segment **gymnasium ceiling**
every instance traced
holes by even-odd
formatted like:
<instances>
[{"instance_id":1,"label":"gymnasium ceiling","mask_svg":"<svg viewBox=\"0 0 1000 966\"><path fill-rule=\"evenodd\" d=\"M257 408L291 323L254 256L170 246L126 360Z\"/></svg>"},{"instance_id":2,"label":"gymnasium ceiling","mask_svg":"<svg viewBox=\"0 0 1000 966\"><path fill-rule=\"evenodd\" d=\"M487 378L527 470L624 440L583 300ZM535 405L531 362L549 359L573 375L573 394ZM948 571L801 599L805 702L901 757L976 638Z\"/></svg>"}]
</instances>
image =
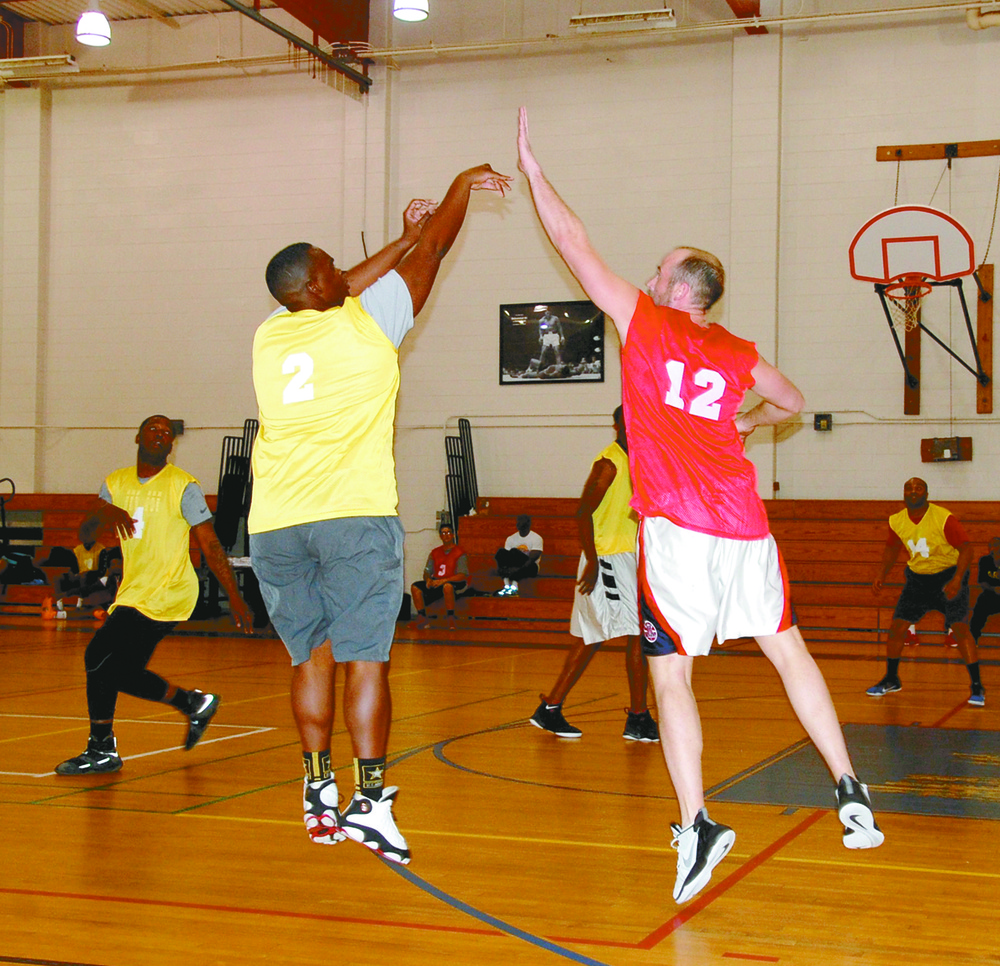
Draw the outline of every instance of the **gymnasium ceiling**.
<instances>
[{"instance_id":1,"label":"gymnasium ceiling","mask_svg":"<svg viewBox=\"0 0 1000 966\"><path fill-rule=\"evenodd\" d=\"M517 36L526 22L541 22L548 10L558 19L568 20L568 15L646 10L668 6L674 8L679 26L710 25L735 18L816 16L815 27L836 23L838 18L869 12L893 19L899 16L909 20L922 11L934 16L937 6L961 16L965 6L977 6L986 10L999 8L997 3L957 3L951 0L773 0L580 0L430 0L431 16L425 23L397 26L396 35L408 33L427 42L434 36L460 36L466 40L490 40L499 15L509 36ZM369 5L390 4L389 0L243 0L246 6L264 12L281 6L304 26L304 38L311 40L313 32L328 43L369 40L359 31L367 31ZM111 21L149 19L167 22L172 17L229 12L233 8L220 0L101 0L101 8ZM0 12L9 12L27 22L53 25L74 23L87 5L87 0L0 0ZM485 8L491 8L492 15L484 16Z\"/></svg>"},{"instance_id":2,"label":"gymnasium ceiling","mask_svg":"<svg viewBox=\"0 0 1000 966\"><path fill-rule=\"evenodd\" d=\"M442 59L452 55L500 54L528 47L582 45L602 38L636 42L638 33L581 33L570 26L570 16L616 14L673 7L677 27L643 30L641 43L731 34L744 29L747 33L768 33L789 26L813 32L891 24L903 26L928 21L963 23L968 8L989 15L990 24L1000 21L1000 0L977 3L957 0L633 0L430 0L430 18L419 24L396 22L388 15L393 0L100 0L101 8L111 21L154 20L166 27L178 26L180 17L223 14L254 17L263 31L276 15L304 49L336 60L331 66L368 60L416 58ZM74 24L89 0L0 0L0 28L5 20L25 39L35 24L56 26ZM0 57L18 56L29 44L11 46L8 29L8 48Z\"/></svg>"}]
</instances>

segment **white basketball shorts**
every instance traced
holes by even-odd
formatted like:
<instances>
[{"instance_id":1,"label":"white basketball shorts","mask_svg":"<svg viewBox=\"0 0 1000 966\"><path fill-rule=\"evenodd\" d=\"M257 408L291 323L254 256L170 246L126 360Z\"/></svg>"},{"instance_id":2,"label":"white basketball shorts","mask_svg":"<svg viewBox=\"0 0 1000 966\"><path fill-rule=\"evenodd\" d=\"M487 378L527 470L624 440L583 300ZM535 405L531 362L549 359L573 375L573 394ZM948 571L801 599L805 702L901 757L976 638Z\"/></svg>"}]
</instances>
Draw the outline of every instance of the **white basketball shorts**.
<instances>
[{"instance_id":1,"label":"white basketball shorts","mask_svg":"<svg viewBox=\"0 0 1000 966\"><path fill-rule=\"evenodd\" d=\"M639 634L636 554L627 552L598 558L598 578L591 595L583 595L576 586L570 625L570 635L582 638L588 646L620 637ZM582 553L577 577L582 576L587 559Z\"/></svg>"},{"instance_id":2,"label":"white basketball shorts","mask_svg":"<svg viewBox=\"0 0 1000 966\"><path fill-rule=\"evenodd\" d=\"M641 520L639 572L640 599L644 653L651 656L676 652L694 656L709 654L714 638L720 642L741 637L771 636L794 625L784 564L772 536L747 541L709 535L679 527L664 517L648 517Z\"/></svg>"}]
</instances>

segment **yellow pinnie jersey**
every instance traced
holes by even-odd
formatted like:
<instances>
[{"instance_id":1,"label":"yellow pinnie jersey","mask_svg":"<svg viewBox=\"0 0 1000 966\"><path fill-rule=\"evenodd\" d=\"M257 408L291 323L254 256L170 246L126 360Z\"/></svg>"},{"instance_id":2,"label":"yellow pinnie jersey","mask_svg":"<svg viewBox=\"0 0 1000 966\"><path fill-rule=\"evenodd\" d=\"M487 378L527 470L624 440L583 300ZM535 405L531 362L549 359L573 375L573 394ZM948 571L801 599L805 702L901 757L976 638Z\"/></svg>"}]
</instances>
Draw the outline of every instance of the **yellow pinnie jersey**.
<instances>
[{"instance_id":1,"label":"yellow pinnie jersey","mask_svg":"<svg viewBox=\"0 0 1000 966\"><path fill-rule=\"evenodd\" d=\"M253 377L260 414L260 429L253 451L254 490L248 530L255 533L334 518L397 515L397 495L392 445L395 401L399 385L398 352L357 298L351 297L342 306L322 312L310 310L275 313L258 328L253 344Z\"/></svg>"},{"instance_id":2,"label":"yellow pinnie jersey","mask_svg":"<svg viewBox=\"0 0 1000 966\"><path fill-rule=\"evenodd\" d=\"M617 442L613 442L595 458L594 463L603 458L607 459L615 465L617 471L613 481L597 509L593 513L595 548L600 557L619 553L636 551L638 520L635 510L629 505L633 495L628 456Z\"/></svg>"},{"instance_id":3,"label":"yellow pinnie jersey","mask_svg":"<svg viewBox=\"0 0 1000 966\"><path fill-rule=\"evenodd\" d=\"M123 557L123 580L110 611L119 606L128 606L157 621L185 621L192 613L199 595L199 583L190 558L190 527L182 513L181 500L188 483L197 483L195 477L168 463L157 475L141 485L135 467L122 468L109 475L105 481L114 504L126 510L136 522L135 535L121 541Z\"/></svg>"},{"instance_id":4,"label":"yellow pinnie jersey","mask_svg":"<svg viewBox=\"0 0 1000 966\"><path fill-rule=\"evenodd\" d=\"M948 542L944 530L947 519L951 516L951 511L932 503L927 503L927 511L919 522L914 524L905 508L889 518L889 526L899 537L909 554L906 566L916 574L932 574L940 572L956 565L960 552Z\"/></svg>"}]
</instances>

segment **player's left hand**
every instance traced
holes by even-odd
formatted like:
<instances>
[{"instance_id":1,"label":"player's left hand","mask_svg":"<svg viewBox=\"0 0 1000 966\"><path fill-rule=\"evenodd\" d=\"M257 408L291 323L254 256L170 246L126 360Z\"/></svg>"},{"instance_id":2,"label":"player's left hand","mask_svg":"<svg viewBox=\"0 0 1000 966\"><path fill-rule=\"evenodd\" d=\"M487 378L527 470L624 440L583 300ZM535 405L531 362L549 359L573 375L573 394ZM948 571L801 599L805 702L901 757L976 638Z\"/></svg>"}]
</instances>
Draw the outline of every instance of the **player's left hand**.
<instances>
[{"instance_id":1,"label":"player's left hand","mask_svg":"<svg viewBox=\"0 0 1000 966\"><path fill-rule=\"evenodd\" d=\"M237 628L243 633L248 635L253 633L253 625L254 617L252 611L241 597L234 600L230 600L230 618Z\"/></svg>"}]
</instances>

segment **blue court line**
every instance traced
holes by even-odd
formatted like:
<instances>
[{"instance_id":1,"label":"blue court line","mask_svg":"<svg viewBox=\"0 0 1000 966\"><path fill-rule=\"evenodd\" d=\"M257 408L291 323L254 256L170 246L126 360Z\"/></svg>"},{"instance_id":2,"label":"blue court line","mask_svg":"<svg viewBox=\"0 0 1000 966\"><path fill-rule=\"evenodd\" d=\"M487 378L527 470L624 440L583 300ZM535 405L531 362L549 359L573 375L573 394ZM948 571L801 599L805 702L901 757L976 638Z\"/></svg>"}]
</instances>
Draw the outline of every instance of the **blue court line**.
<instances>
[{"instance_id":1,"label":"blue court line","mask_svg":"<svg viewBox=\"0 0 1000 966\"><path fill-rule=\"evenodd\" d=\"M558 956L588 966L610 966L605 963L567 949L541 937L526 932L474 907L444 892L412 872L406 867L379 857L383 863L412 884L460 912L489 925L502 932Z\"/></svg>"}]
</instances>

